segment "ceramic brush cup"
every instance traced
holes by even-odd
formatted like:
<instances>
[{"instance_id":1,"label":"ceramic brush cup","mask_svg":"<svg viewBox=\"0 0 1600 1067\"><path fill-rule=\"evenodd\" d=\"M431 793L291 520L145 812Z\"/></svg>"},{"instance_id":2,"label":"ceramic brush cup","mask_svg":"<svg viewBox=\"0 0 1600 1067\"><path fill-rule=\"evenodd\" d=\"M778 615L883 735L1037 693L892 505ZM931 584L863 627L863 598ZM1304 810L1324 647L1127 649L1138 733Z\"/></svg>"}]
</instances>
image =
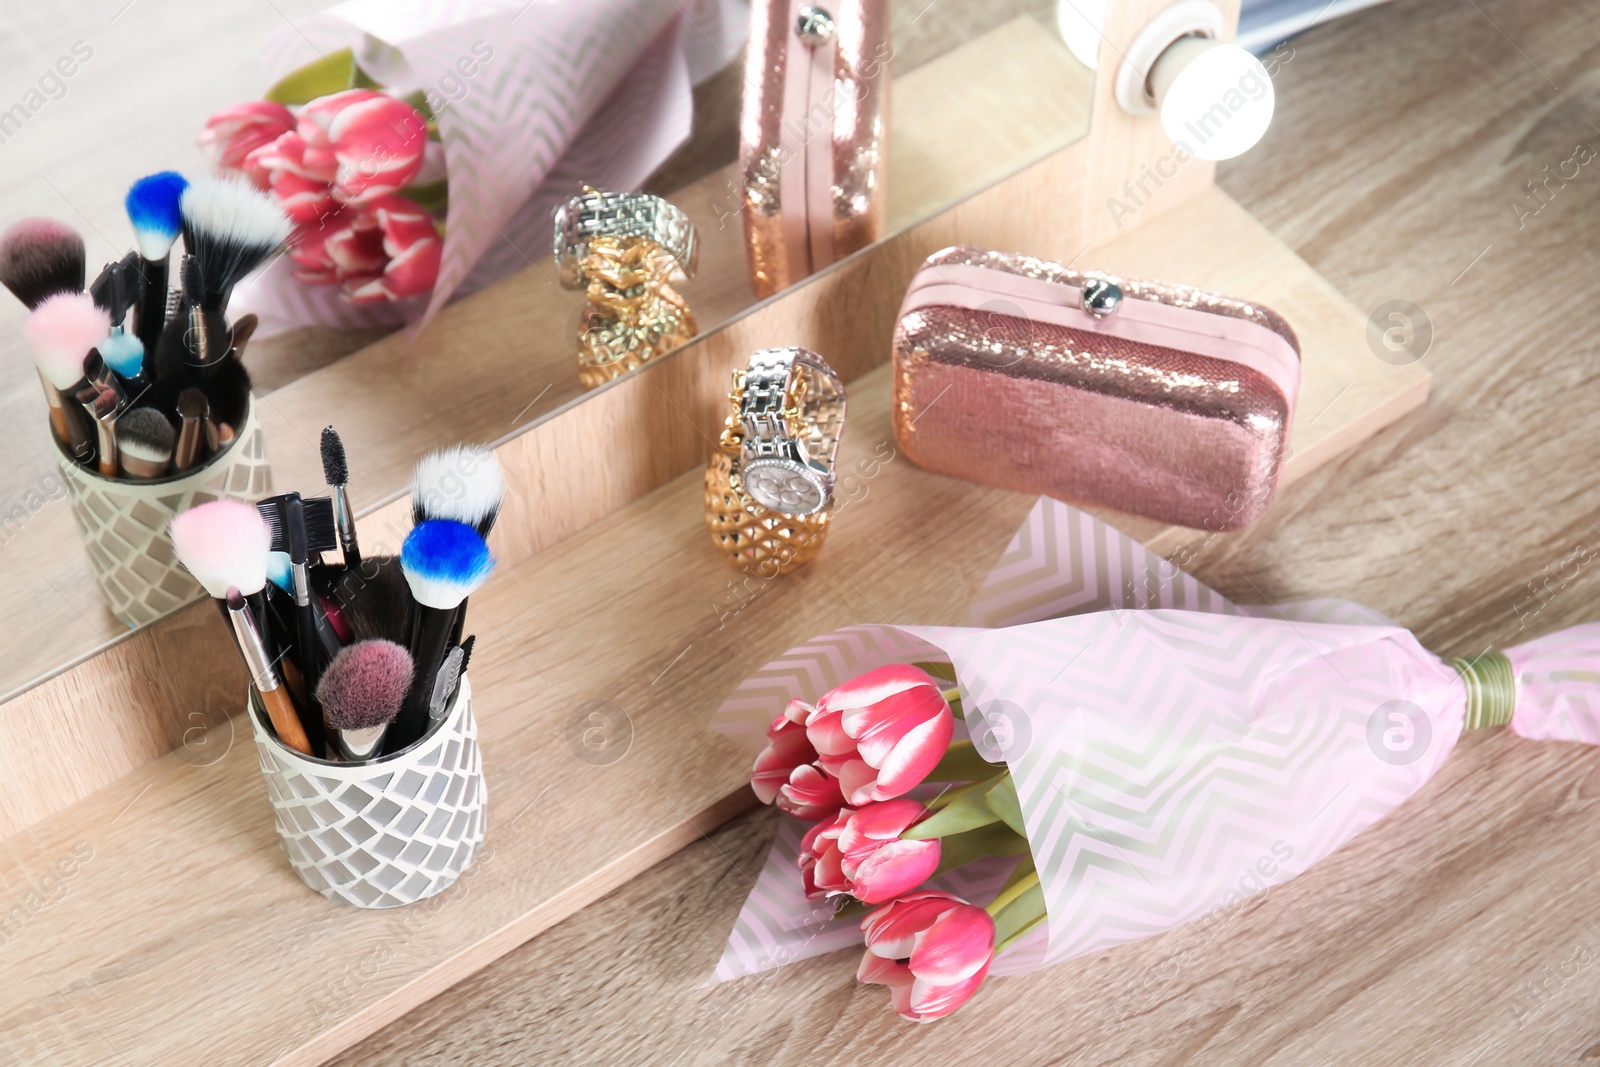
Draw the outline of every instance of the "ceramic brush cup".
<instances>
[{"instance_id":1,"label":"ceramic brush cup","mask_svg":"<svg viewBox=\"0 0 1600 1067\"><path fill-rule=\"evenodd\" d=\"M224 497L251 502L270 493L270 473L261 429L250 399L233 440L194 469L165 478L147 481L108 478L78 463L58 440L57 444L69 502L75 516L93 574L109 610L125 625L136 628L152 622L178 607L205 594L203 588L177 562L166 533L174 515L196 505Z\"/></svg>"},{"instance_id":2,"label":"ceramic brush cup","mask_svg":"<svg viewBox=\"0 0 1600 1067\"><path fill-rule=\"evenodd\" d=\"M361 908L389 908L413 903L448 889L473 862L484 839L486 815L486 792L468 677L463 674L445 713L416 744L387 756L363 763L342 763L308 757L278 742L255 691L250 692L249 717L282 846L295 872L313 890L335 902Z\"/></svg>"}]
</instances>

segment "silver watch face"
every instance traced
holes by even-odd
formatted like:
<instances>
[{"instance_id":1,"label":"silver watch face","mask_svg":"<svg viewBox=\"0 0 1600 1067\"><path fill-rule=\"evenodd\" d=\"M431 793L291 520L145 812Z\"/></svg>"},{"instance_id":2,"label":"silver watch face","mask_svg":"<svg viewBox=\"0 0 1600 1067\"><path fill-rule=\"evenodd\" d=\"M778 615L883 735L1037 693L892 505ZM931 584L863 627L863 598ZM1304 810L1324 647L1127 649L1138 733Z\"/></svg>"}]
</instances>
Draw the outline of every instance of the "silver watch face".
<instances>
[{"instance_id":1,"label":"silver watch face","mask_svg":"<svg viewBox=\"0 0 1600 1067\"><path fill-rule=\"evenodd\" d=\"M821 475L792 460L774 459L749 460L740 466L744 489L753 500L772 511L798 516L809 515L823 508L827 500L827 487Z\"/></svg>"}]
</instances>

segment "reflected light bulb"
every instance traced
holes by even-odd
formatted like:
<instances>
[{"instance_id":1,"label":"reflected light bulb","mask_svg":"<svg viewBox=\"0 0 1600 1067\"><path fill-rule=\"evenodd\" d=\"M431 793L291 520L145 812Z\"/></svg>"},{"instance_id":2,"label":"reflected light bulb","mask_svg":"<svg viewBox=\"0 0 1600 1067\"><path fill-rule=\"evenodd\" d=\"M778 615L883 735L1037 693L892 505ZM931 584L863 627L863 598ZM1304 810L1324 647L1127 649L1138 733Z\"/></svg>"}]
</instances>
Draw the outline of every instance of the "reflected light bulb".
<instances>
[{"instance_id":1,"label":"reflected light bulb","mask_svg":"<svg viewBox=\"0 0 1600 1067\"><path fill-rule=\"evenodd\" d=\"M1097 70L1099 52L1103 35L1108 0L1058 0L1056 14L1058 32L1074 56L1090 70Z\"/></svg>"},{"instance_id":2,"label":"reflected light bulb","mask_svg":"<svg viewBox=\"0 0 1600 1067\"><path fill-rule=\"evenodd\" d=\"M1221 160L1236 157L1254 146L1268 129L1274 112L1275 98L1271 79L1262 63L1246 49L1203 37L1182 37L1164 50L1151 70L1149 84L1153 91L1164 130L1175 145L1203 160Z\"/></svg>"}]
</instances>

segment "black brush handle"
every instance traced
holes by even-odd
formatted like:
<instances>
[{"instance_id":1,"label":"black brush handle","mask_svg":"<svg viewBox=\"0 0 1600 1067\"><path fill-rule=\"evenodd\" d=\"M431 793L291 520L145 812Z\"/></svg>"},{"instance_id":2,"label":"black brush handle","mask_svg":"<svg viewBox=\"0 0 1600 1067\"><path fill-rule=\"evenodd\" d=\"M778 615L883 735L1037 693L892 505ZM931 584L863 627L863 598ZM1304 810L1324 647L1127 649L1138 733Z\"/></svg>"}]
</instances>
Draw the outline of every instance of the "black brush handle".
<instances>
[{"instance_id":1,"label":"black brush handle","mask_svg":"<svg viewBox=\"0 0 1600 1067\"><path fill-rule=\"evenodd\" d=\"M315 608L309 599L302 605L296 596L296 655L305 683L307 709L301 720L315 752L320 755L324 750L325 737L320 706L315 695L321 672L321 665L319 657Z\"/></svg>"},{"instance_id":2,"label":"black brush handle","mask_svg":"<svg viewBox=\"0 0 1600 1067\"><path fill-rule=\"evenodd\" d=\"M449 646L457 609L433 609L419 604L414 606L411 618L408 647L413 657L415 668L412 686L401 709L389 731L387 751L396 752L420 740L429 727L429 706L435 678Z\"/></svg>"},{"instance_id":3,"label":"black brush handle","mask_svg":"<svg viewBox=\"0 0 1600 1067\"><path fill-rule=\"evenodd\" d=\"M141 257L140 290L135 320L136 335L145 348L147 363L153 363L156 349L164 327L168 300L168 277L169 257L163 257L159 260L146 260Z\"/></svg>"}]
</instances>

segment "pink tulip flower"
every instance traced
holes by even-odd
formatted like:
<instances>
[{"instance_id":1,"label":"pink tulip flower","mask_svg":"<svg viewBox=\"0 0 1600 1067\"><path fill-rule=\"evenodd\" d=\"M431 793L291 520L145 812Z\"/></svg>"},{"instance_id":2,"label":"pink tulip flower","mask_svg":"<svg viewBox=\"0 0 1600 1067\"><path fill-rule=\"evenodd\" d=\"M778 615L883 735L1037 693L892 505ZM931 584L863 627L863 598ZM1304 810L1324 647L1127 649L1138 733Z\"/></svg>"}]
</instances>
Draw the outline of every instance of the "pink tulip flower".
<instances>
[{"instance_id":1,"label":"pink tulip flower","mask_svg":"<svg viewBox=\"0 0 1600 1067\"><path fill-rule=\"evenodd\" d=\"M985 910L948 894L928 891L909 894L869 913L861 923L867 950L857 972L858 982L887 985L895 1012L908 1021L930 1022L954 1012L974 994L986 975L994 954L995 925Z\"/></svg>"},{"instance_id":2,"label":"pink tulip flower","mask_svg":"<svg viewBox=\"0 0 1600 1067\"><path fill-rule=\"evenodd\" d=\"M209 118L196 143L219 168L244 171L265 188L265 173L254 172L245 167L246 158L255 150L274 141L285 132L295 129L297 119L286 106L268 101L258 100L234 105L218 111Z\"/></svg>"},{"instance_id":3,"label":"pink tulip flower","mask_svg":"<svg viewBox=\"0 0 1600 1067\"><path fill-rule=\"evenodd\" d=\"M804 837L798 858L807 897L814 899L829 896L849 895L866 904L878 904L914 890L930 877L939 865L941 850L939 839L901 840L899 835L928 813L923 804L906 798L869 804L858 810L845 807L832 819L817 824Z\"/></svg>"},{"instance_id":4,"label":"pink tulip flower","mask_svg":"<svg viewBox=\"0 0 1600 1067\"><path fill-rule=\"evenodd\" d=\"M379 247L386 261L376 276L363 277L352 271L344 280L345 295L357 303L396 300L429 292L437 279L441 260L442 242L433 218L415 202L400 196L388 195L366 203L359 208L352 229L363 241L370 242L372 232L376 231Z\"/></svg>"},{"instance_id":5,"label":"pink tulip flower","mask_svg":"<svg viewBox=\"0 0 1600 1067\"><path fill-rule=\"evenodd\" d=\"M428 130L422 117L410 104L383 93L366 89L352 89L312 101L300 110L297 131L306 144L304 163L324 173L332 165L333 193L341 202L364 205L393 193L409 184L423 166Z\"/></svg>"},{"instance_id":6,"label":"pink tulip flower","mask_svg":"<svg viewBox=\"0 0 1600 1067\"><path fill-rule=\"evenodd\" d=\"M307 165L305 159L307 145L298 132L291 130L280 135L276 140L255 149L245 159L243 169L260 184L271 190L287 215L297 224L304 226L333 214L340 206L331 189L332 167L319 171Z\"/></svg>"},{"instance_id":7,"label":"pink tulip flower","mask_svg":"<svg viewBox=\"0 0 1600 1067\"><path fill-rule=\"evenodd\" d=\"M952 738L954 718L937 680L914 666L895 664L873 670L827 692L807 718L806 735L818 753L821 767L839 780L846 803L856 806L901 796L922 782L944 755Z\"/></svg>"},{"instance_id":8,"label":"pink tulip flower","mask_svg":"<svg viewBox=\"0 0 1600 1067\"><path fill-rule=\"evenodd\" d=\"M752 789L763 803L774 803L786 813L808 820L830 817L844 804L838 782L815 765L817 754L807 738L803 723L811 707L799 701L792 701L783 713L774 718L768 729L768 746L757 758L752 771Z\"/></svg>"}]
</instances>

